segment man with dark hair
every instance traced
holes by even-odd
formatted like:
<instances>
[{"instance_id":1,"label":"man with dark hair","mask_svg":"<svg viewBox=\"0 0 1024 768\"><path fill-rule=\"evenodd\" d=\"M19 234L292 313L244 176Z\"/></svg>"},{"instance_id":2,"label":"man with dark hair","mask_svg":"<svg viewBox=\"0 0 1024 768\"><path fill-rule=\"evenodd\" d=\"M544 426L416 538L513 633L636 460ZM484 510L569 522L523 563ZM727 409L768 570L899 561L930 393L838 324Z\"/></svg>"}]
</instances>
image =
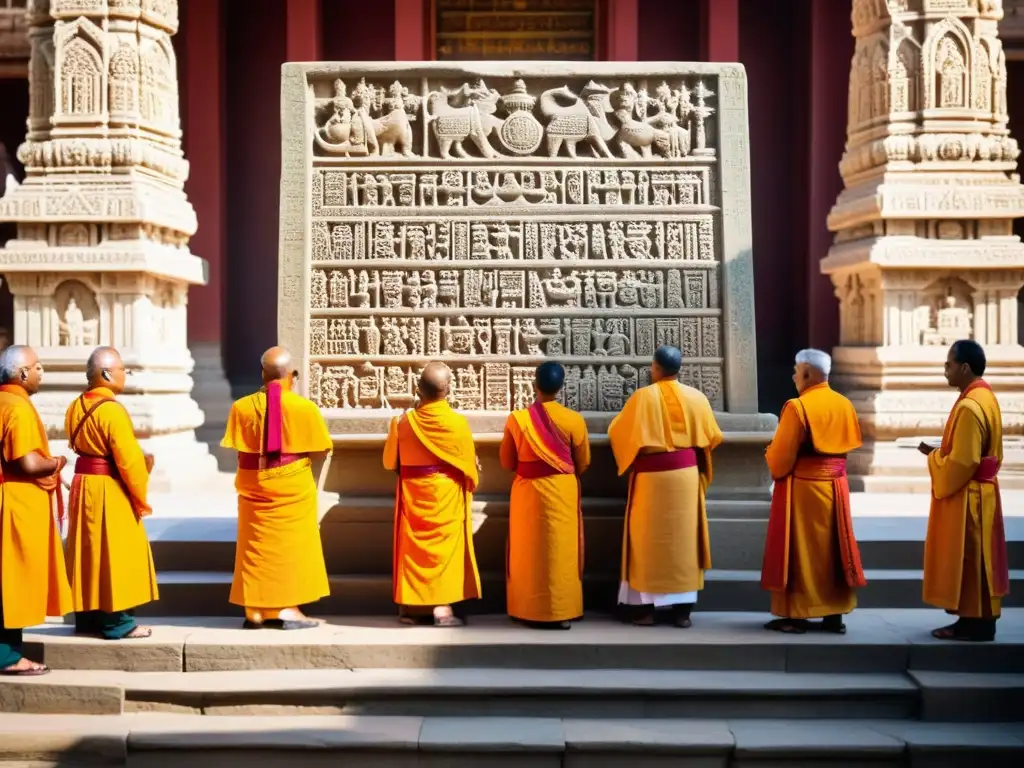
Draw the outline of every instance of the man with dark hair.
<instances>
[{"instance_id":1,"label":"man with dark hair","mask_svg":"<svg viewBox=\"0 0 1024 768\"><path fill-rule=\"evenodd\" d=\"M481 587L474 549L471 511L474 491L479 481L479 470L473 437L467 419L453 410L447 401L451 383L451 370L442 362L431 362L424 367L418 386L419 401L414 409L392 420L383 453L383 466L399 475L395 506L395 531L393 577L393 600L399 607L399 620L406 624L430 623L436 626L458 626L463 622L454 615L451 604L481 597Z\"/></svg>"},{"instance_id":2,"label":"man with dark hair","mask_svg":"<svg viewBox=\"0 0 1024 768\"><path fill-rule=\"evenodd\" d=\"M663 346L656 351L651 370L653 384L636 390L609 426L608 433L620 475L632 470L626 508L619 603L634 607L634 624L652 625L658 607L673 607L675 625L684 628L691 626L690 613L704 581L703 572L712 566L704 495L712 478L711 451L722 442L722 435L705 394L676 380L683 360L678 348Z\"/></svg>"},{"instance_id":3,"label":"man with dark hair","mask_svg":"<svg viewBox=\"0 0 1024 768\"><path fill-rule=\"evenodd\" d=\"M925 548L923 600L959 617L955 623L931 632L938 639L973 641L993 641L1002 598L1009 592L1009 570L1000 494L997 477L1003 456L1001 410L991 387L981 377L987 365L983 348L974 340L955 341L948 352L944 373L949 385L961 391L948 417L939 448L923 443L918 449L928 457L932 494Z\"/></svg>"},{"instance_id":4,"label":"man with dark hair","mask_svg":"<svg viewBox=\"0 0 1024 768\"><path fill-rule=\"evenodd\" d=\"M510 616L540 628L569 629L571 620L583 614L582 582L583 536L579 477L590 464L590 451L586 424L581 415L557 403L556 398L564 383L565 370L558 362L548 361L537 367L535 379L536 400L530 407L512 412L507 421L500 449L502 467L516 474L511 491L507 575L507 609Z\"/></svg>"}]
</instances>

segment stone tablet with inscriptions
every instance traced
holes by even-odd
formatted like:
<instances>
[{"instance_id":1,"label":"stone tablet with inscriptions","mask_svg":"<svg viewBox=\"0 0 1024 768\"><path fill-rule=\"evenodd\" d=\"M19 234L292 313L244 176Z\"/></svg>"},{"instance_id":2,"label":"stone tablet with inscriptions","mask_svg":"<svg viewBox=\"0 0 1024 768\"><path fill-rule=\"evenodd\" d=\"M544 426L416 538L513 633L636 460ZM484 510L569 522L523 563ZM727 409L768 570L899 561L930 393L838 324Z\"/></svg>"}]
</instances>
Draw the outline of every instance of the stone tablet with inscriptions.
<instances>
[{"instance_id":1,"label":"stone tablet with inscriptions","mask_svg":"<svg viewBox=\"0 0 1024 768\"><path fill-rule=\"evenodd\" d=\"M547 358L566 365L565 404L584 412L616 413L634 389L649 383L651 355L661 343L679 346L685 357L680 380L703 391L717 410L753 414L757 407L745 73L738 64L419 63L406 66L392 62L364 64L288 64L284 67L279 339L298 356L305 394L334 415L410 407L418 374L428 360L444 360L453 371L452 402L461 411L500 414L531 403L534 368Z\"/></svg>"}]
</instances>

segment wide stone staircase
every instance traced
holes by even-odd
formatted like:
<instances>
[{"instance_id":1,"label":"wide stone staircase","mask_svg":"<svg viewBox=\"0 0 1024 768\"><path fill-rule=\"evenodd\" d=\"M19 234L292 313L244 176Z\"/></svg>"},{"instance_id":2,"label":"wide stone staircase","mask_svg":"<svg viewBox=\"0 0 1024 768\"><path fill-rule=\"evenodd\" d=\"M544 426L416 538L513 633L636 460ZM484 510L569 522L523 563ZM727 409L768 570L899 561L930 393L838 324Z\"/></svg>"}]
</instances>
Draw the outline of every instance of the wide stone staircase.
<instances>
[{"instance_id":1,"label":"wide stone staircase","mask_svg":"<svg viewBox=\"0 0 1024 768\"><path fill-rule=\"evenodd\" d=\"M55 669L45 678L0 678L0 765L40 766L328 766L674 766L913 766L1016 766L1024 764L1024 609L1008 609L993 644L953 644L931 639L929 629L947 620L940 611L860 609L847 619L848 635L784 635L763 631L764 613L697 612L693 629L636 628L591 615L567 632L538 632L519 627L503 617L476 617L464 629L402 628L391 618L337 618L302 632L243 631L235 618L172 618L156 620L152 639L114 642L77 637L62 623L31 629L27 653Z\"/></svg>"}]
</instances>

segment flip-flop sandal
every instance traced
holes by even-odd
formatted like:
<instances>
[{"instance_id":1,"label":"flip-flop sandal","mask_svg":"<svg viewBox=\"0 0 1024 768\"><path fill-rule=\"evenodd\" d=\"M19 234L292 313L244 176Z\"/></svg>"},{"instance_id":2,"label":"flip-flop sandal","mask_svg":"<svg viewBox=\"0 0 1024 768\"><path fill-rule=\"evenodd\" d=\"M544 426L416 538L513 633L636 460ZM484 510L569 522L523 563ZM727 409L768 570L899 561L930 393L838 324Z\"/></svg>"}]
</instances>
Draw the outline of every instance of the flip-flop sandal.
<instances>
[{"instance_id":1,"label":"flip-flop sandal","mask_svg":"<svg viewBox=\"0 0 1024 768\"><path fill-rule=\"evenodd\" d=\"M464 622L456 616L447 616L443 617L434 617L433 624L436 627L459 627L463 626Z\"/></svg>"},{"instance_id":2,"label":"flip-flop sandal","mask_svg":"<svg viewBox=\"0 0 1024 768\"><path fill-rule=\"evenodd\" d=\"M844 635L848 632L845 623L833 624L822 622L819 628L819 630L826 633L830 633L838 635Z\"/></svg>"},{"instance_id":3,"label":"flip-flop sandal","mask_svg":"<svg viewBox=\"0 0 1024 768\"><path fill-rule=\"evenodd\" d=\"M958 631L959 627L957 623L955 623L950 625L932 630L931 634L935 639L950 640L957 640L960 633Z\"/></svg>"},{"instance_id":4,"label":"flip-flop sandal","mask_svg":"<svg viewBox=\"0 0 1024 768\"><path fill-rule=\"evenodd\" d=\"M807 629L806 623L798 620L784 619L777 619L764 624L765 628L772 631L777 631L786 634L792 634L801 635L806 633Z\"/></svg>"},{"instance_id":5,"label":"flip-flop sandal","mask_svg":"<svg viewBox=\"0 0 1024 768\"><path fill-rule=\"evenodd\" d=\"M0 676L13 677L28 677L45 675L49 673L50 669L45 665L19 669L0 669Z\"/></svg>"},{"instance_id":6,"label":"flip-flop sandal","mask_svg":"<svg viewBox=\"0 0 1024 768\"><path fill-rule=\"evenodd\" d=\"M692 622L691 618L687 617L679 617L674 620L674 624L677 628L686 629L692 627Z\"/></svg>"}]
</instances>

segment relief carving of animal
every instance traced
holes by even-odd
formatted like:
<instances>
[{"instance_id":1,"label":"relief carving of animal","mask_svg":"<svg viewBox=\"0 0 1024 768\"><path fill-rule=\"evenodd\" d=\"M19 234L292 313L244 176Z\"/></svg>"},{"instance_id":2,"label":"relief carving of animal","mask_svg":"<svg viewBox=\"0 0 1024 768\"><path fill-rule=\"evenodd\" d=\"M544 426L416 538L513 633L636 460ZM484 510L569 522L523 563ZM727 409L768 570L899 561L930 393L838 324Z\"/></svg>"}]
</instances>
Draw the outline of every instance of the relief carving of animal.
<instances>
[{"instance_id":1,"label":"relief carving of animal","mask_svg":"<svg viewBox=\"0 0 1024 768\"><path fill-rule=\"evenodd\" d=\"M481 80L473 88L466 84L456 91L441 90L431 92L427 98L427 111L442 158L452 158L452 151L460 158L470 157L462 144L467 139L471 140L485 158L494 158L502 156L489 142L489 136L500 128L504 121L494 115L500 95L495 90L488 90Z\"/></svg>"},{"instance_id":2,"label":"relief carving of animal","mask_svg":"<svg viewBox=\"0 0 1024 768\"><path fill-rule=\"evenodd\" d=\"M539 108L546 121L547 152L550 157L556 157L564 143L569 157L576 157L576 145L582 141L588 142L598 156L609 157L613 156L606 142L615 131L604 121L609 131L604 131L590 103L595 100L603 102L609 90L592 82L584 88L580 97L566 86L545 91L539 96Z\"/></svg>"}]
</instances>

